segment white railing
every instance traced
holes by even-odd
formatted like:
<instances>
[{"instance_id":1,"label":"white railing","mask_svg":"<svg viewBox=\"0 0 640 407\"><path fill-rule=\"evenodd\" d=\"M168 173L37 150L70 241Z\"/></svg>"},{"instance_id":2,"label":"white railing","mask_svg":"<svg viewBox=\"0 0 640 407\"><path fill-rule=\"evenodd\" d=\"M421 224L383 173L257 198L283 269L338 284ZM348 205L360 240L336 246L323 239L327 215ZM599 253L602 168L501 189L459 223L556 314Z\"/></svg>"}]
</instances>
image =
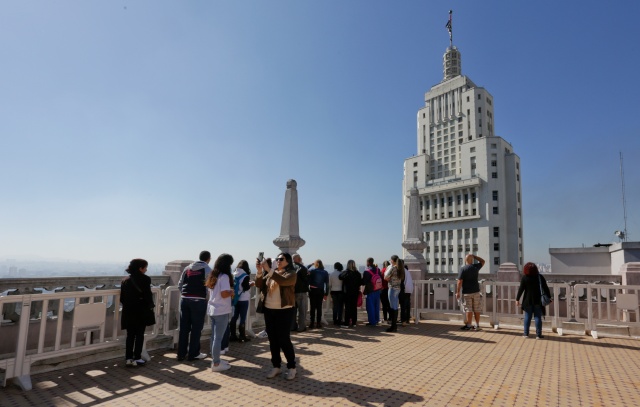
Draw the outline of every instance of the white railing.
<instances>
[{"instance_id":1,"label":"white railing","mask_svg":"<svg viewBox=\"0 0 640 407\"><path fill-rule=\"evenodd\" d=\"M578 284L573 286L567 283L548 283L554 301L545 308L547 321L551 321L551 327L561 336L564 330L575 330L575 328L564 328L571 323L581 327L584 334L589 333L596 339L605 327L612 327L640 329L640 286L630 286L603 284ZM414 285L414 315L416 324L420 321L420 313L462 313L459 302L455 299L456 280L415 280ZM488 316L492 326L497 330L502 322L522 318L522 309L515 304L519 283L486 281L481 283L481 288L484 298L482 315Z\"/></svg>"},{"instance_id":2,"label":"white railing","mask_svg":"<svg viewBox=\"0 0 640 407\"><path fill-rule=\"evenodd\" d=\"M5 373L1 380L3 386L9 378L24 389L31 389L30 373L33 362L54 357L74 355L104 349L124 347L125 333L120 330L120 318L119 289L7 296L0 297L0 316L6 304L18 305L19 320L15 322L0 321L0 369ZM630 286L599 284L579 284L574 286L564 283L549 283L555 301L545 309L553 328L562 335L563 325L570 322L584 327L584 333L589 332L595 337L606 334L604 327L640 330L640 286ZM420 313L463 313L455 297L456 279L444 280L414 280L413 313L417 324L420 320ZM485 281L480 285L485 298L482 315L488 316L492 325L497 329L503 321L523 318L521 309L515 306L515 298L519 283ZM145 342L161 334L173 337L173 344L177 343L179 324L179 294L176 286L171 286L163 291L156 287L152 288L155 303L156 323L145 336ZM255 335L252 329L262 325L262 316L255 313L255 288L252 288L252 296L247 323L247 333ZM327 312L331 314L332 304L327 300L323 305L323 324ZM33 314L32 309L42 310ZM209 318L205 322L209 327Z\"/></svg>"},{"instance_id":3,"label":"white railing","mask_svg":"<svg viewBox=\"0 0 640 407\"><path fill-rule=\"evenodd\" d=\"M0 297L0 315L5 304L19 304L20 316L18 323L0 323L0 337L7 338L3 340L4 346L15 347L13 352L4 349L0 357L0 369L5 370L1 385L5 386L8 379L12 379L22 388L26 390L31 389L30 373L32 364L37 361L53 357L71 355L94 350L124 346L124 333L120 331L120 289L98 291L83 291L49 294L35 294ZM160 320L161 298L161 288L151 288L154 296L156 320ZM145 341L159 335L159 324L156 324L145 336ZM31 308L37 303L41 303L42 311L37 318L31 318ZM72 312L65 312L65 300L73 300L74 306ZM76 342L78 335L84 335L84 339L80 344ZM111 306L107 307L109 301Z\"/></svg>"}]
</instances>

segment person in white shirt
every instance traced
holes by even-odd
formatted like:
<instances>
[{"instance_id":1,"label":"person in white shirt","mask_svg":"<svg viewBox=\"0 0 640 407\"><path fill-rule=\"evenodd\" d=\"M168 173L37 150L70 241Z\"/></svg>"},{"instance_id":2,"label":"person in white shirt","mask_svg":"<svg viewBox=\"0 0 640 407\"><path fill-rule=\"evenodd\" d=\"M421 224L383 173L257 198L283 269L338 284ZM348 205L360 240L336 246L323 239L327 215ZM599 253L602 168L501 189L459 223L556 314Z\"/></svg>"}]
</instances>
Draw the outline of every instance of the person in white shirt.
<instances>
[{"instance_id":1,"label":"person in white shirt","mask_svg":"<svg viewBox=\"0 0 640 407\"><path fill-rule=\"evenodd\" d=\"M226 253L220 255L215 262L213 269L205 283L208 290L209 298L207 312L210 317L212 333L211 340L211 355L212 359L211 372L219 372L227 370L231 367L229 363L220 359L222 340L229 323L229 318L232 311L232 305L233 289L231 285L232 278L231 273L231 266L234 261L232 256Z\"/></svg>"}]
</instances>

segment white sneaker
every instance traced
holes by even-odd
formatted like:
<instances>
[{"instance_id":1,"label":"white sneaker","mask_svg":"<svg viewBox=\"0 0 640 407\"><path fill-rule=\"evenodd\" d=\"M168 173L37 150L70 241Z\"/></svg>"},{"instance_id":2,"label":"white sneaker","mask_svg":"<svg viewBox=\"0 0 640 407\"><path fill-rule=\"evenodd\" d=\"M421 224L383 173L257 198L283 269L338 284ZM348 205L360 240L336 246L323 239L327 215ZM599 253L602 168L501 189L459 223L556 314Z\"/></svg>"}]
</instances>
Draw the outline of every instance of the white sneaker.
<instances>
[{"instance_id":1,"label":"white sneaker","mask_svg":"<svg viewBox=\"0 0 640 407\"><path fill-rule=\"evenodd\" d=\"M130 359L126 360L126 367L136 367L137 365L136 361L133 360L133 359Z\"/></svg>"},{"instance_id":2,"label":"white sneaker","mask_svg":"<svg viewBox=\"0 0 640 407\"><path fill-rule=\"evenodd\" d=\"M206 358L207 358L208 355L205 353L200 353L199 355L194 358L195 359L202 360Z\"/></svg>"},{"instance_id":3,"label":"white sneaker","mask_svg":"<svg viewBox=\"0 0 640 407\"><path fill-rule=\"evenodd\" d=\"M211 370L213 372L220 372L228 370L231 368L231 365L227 363L223 363L222 360L217 367L213 364L212 363Z\"/></svg>"},{"instance_id":4,"label":"white sneaker","mask_svg":"<svg viewBox=\"0 0 640 407\"><path fill-rule=\"evenodd\" d=\"M227 348L226 348L222 350L221 350L220 354L223 355L225 355L229 350L228 346Z\"/></svg>"},{"instance_id":5,"label":"white sneaker","mask_svg":"<svg viewBox=\"0 0 640 407\"><path fill-rule=\"evenodd\" d=\"M274 378L280 374L281 373L281 369L279 368L273 368L266 377L270 379L273 378Z\"/></svg>"},{"instance_id":6,"label":"white sneaker","mask_svg":"<svg viewBox=\"0 0 640 407\"><path fill-rule=\"evenodd\" d=\"M288 371L286 377L287 380L293 380L295 378L296 374L296 369L294 368L292 369L288 369Z\"/></svg>"}]
</instances>

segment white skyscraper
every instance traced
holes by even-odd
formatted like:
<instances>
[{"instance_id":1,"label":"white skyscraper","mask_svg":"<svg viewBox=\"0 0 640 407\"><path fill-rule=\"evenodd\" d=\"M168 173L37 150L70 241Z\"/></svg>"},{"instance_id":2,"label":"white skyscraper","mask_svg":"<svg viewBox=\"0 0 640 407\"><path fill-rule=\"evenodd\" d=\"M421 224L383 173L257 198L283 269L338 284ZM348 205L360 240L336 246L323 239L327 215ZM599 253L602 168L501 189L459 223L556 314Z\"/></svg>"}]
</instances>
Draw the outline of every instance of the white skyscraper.
<instances>
[{"instance_id":1,"label":"white skyscraper","mask_svg":"<svg viewBox=\"0 0 640 407\"><path fill-rule=\"evenodd\" d=\"M416 187L419 192L422 237L427 244L424 254L428 273L455 273L463 263L465 254L472 253L485 259L486 263L482 271L496 273L501 263L510 262L522 268L523 256L520 161L509 143L494 134L494 121L493 96L483 88L476 85L467 77L462 75L460 51L454 46L449 46L443 57L443 80L431 88L425 95L425 106L417 113L417 155L405 160L403 187L403 223L407 222L408 197L411 188ZM407 232L407 225L403 224L403 233Z\"/></svg>"}]
</instances>

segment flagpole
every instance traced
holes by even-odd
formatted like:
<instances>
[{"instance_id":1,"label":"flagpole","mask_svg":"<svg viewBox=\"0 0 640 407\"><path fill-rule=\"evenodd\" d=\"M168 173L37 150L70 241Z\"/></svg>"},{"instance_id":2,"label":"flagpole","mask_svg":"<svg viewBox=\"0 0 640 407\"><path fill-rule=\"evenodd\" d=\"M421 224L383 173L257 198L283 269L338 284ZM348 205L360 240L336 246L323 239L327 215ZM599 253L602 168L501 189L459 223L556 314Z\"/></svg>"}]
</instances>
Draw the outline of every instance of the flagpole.
<instances>
[{"instance_id":1,"label":"flagpole","mask_svg":"<svg viewBox=\"0 0 640 407\"><path fill-rule=\"evenodd\" d=\"M449 13L449 20L448 27L450 39L450 47L452 47L452 10L450 10Z\"/></svg>"}]
</instances>

